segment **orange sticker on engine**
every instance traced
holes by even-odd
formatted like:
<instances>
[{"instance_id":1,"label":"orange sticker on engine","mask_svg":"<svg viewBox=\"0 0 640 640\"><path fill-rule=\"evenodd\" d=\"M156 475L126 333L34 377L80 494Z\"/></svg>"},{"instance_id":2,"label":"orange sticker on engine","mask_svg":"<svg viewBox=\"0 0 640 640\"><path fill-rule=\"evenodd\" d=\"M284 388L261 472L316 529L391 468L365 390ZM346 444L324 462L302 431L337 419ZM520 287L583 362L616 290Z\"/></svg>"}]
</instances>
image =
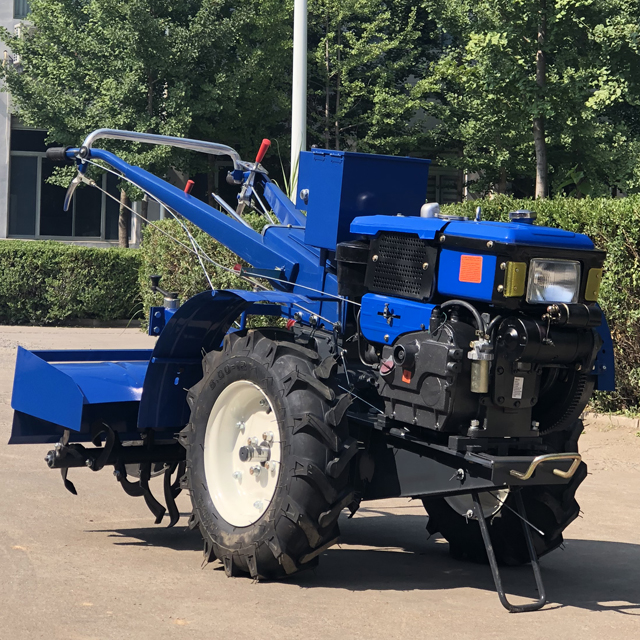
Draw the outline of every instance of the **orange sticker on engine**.
<instances>
[{"instance_id":1,"label":"orange sticker on engine","mask_svg":"<svg viewBox=\"0 0 640 640\"><path fill-rule=\"evenodd\" d=\"M402 378L402 382L409 384L411 382L412 376L412 372L409 370L403 370Z\"/></svg>"},{"instance_id":2,"label":"orange sticker on engine","mask_svg":"<svg viewBox=\"0 0 640 640\"><path fill-rule=\"evenodd\" d=\"M478 284L482 282L482 273L483 257L475 255L461 255L460 261L459 282L475 283Z\"/></svg>"}]
</instances>

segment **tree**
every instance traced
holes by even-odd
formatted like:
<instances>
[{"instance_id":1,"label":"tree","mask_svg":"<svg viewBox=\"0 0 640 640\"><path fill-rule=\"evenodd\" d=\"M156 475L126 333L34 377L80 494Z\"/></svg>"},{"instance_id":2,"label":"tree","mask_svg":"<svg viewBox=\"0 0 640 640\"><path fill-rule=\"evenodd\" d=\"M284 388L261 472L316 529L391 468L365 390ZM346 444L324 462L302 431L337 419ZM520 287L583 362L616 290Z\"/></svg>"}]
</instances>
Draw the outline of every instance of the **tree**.
<instances>
[{"instance_id":1,"label":"tree","mask_svg":"<svg viewBox=\"0 0 640 640\"><path fill-rule=\"evenodd\" d=\"M287 25L288 5L270 0L246 0L241 11L236 11L235 3L213 0L31 0L29 20L34 26L21 39L3 31L4 42L21 57L21 68L5 67L1 73L22 120L28 125L46 128L49 141L76 146L90 130L105 127L179 136L199 136L241 146L258 138L263 121L269 126L282 115L282 82L272 81L269 72L270 58L282 67L289 45ZM203 163L171 148L113 142L105 145L126 160L162 175L172 166L188 171L197 171ZM252 134L242 137L238 132L250 130ZM121 220L121 229L126 228L126 220Z\"/></svg>"},{"instance_id":2,"label":"tree","mask_svg":"<svg viewBox=\"0 0 640 640\"><path fill-rule=\"evenodd\" d=\"M426 111L438 117L442 124L433 134L435 144L454 143L460 150L466 169L480 173L479 189L503 191L507 181L524 175L535 181L535 197L546 197L550 175L557 189L576 168L587 177L594 192L605 192L615 186L633 190L637 184L638 139L619 107L638 105L639 62L637 40L640 8L628 0L427 0L438 25L442 54L416 88Z\"/></svg>"},{"instance_id":3,"label":"tree","mask_svg":"<svg viewBox=\"0 0 640 640\"><path fill-rule=\"evenodd\" d=\"M415 150L420 132L420 124L415 118L420 104L411 96L412 79L428 58L428 40L424 36L424 24L428 18L422 8L409 0L312 0L309 4L309 137L311 142L327 148L355 150L369 152L401 153Z\"/></svg>"}]
</instances>

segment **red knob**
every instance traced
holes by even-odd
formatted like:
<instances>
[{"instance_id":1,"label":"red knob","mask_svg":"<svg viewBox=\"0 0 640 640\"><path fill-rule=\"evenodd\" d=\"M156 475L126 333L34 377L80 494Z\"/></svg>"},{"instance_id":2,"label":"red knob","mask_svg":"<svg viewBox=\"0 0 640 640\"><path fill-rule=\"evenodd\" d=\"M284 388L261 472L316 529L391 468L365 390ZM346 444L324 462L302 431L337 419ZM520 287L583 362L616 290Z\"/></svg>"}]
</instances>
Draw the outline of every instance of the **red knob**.
<instances>
[{"instance_id":1,"label":"red knob","mask_svg":"<svg viewBox=\"0 0 640 640\"><path fill-rule=\"evenodd\" d=\"M256 163L260 163L263 159L265 155L271 144L271 141L268 139L263 139L255 161Z\"/></svg>"},{"instance_id":2,"label":"red knob","mask_svg":"<svg viewBox=\"0 0 640 640\"><path fill-rule=\"evenodd\" d=\"M185 186L184 191L185 194L190 194L195 183L192 179L188 180Z\"/></svg>"}]
</instances>

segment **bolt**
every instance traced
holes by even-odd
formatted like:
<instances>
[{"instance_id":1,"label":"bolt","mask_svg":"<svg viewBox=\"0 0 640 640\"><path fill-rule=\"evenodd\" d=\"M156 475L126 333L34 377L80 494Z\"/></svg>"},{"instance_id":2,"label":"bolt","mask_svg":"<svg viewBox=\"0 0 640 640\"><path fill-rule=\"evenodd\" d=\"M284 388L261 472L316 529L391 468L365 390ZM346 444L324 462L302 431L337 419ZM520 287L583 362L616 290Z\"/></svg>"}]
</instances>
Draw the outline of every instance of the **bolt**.
<instances>
[{"instance_id":1,"label":"bolt","mask_svg":"<svg viewBox=\"0 0 640 640\"><path fill-rule=\"evenodd\" d=\"M270 442L268 443L273 442L274 436L273 432L269 431L262 434L263 441Z\"/></svg>"},{"instance_id":2,"label":"bolt","mask_svg":"<svg viewBox=\"0 0 640 640\"><path fill-rule=\"evenodd\" d=\"M237 481L241 480L242 476L242 472L240 471L234 471L232 475L234 479L239 480Z\"/></svg>"},{"instance_id":3,"label":"bolt","mask_svg":"<svg viewBox=\"0 0 640 640\"><path fill-rule=\"evenodd\" d=\"M246 431L245 430L245 426L246 426L244 421L239 421L236 423L236 427L242 432Z\"/></svg>"},{"instance_id":4,"label":"bolt","mask_svg":"<svg viewBox=\"0 0 640 640\"><path fill-rule=\"evenodd\" d=\"M93 463L93 459L89 458L85 461L85 465L90 468L92 467Z\"/></svg>"},{"instance_id":5,"label":"bolt","mask_svg":"<svg viewBox=\"0 0 640 640\"><path fill-rule=\"evenodd\" d=\"M472 518L474 517L474 513L473 509L469 509L466 513L466 518Z\"/></svg>"},{"instance_id":6,"label":"bolt","mask_svg":"<svg viewBox=\"0 0 640 640\"><path fill-rule=\"evenodd\" d=\"M470 427L473 428L478 428L480 424L480 421L476 419L470 421Z\"/></svg>"},{"instance_id":7,"label":"bolt","mask_svg":"<svg viewBox=\"0 0 640 640\"><path fill-rule=\"evenodd\" d=\"M156 326L156 327L153 328L153 332L156 334L159 334L160 332L160 328Z\"/></svg>"},{"instance_id":8,"label":"bolt","mask_svg":"<svg viewBox=\"0 0 640 640\"><path fill-rule=\"evenodd\" d=\"M464 469L461 468L457 470L455 475L456 479L460 481L464 481L465 477L466 477L466 473Z\"/></svg>"},{"instance_id":9,"label":"bolt","mask_svg":"<svg viewBox=\"0 0 640 640\"><path fill-rule=\"evenodd\" d=\"M446 239L446 236L444 235L442 235L439 240L442 243L444 243Z\"/></svg>"},{"instance_id":10,"label":"bolt","mask_svg":"<svg viewBox=\"0 0 640 640\"><path fill-rule=\"evenodd\" d=\"M532 429L534 430L538 430L539 428L539 422L537 421L533 421L532 424Z\"/></svg>"},{"instance_id":11,"label":"bolt","mask_svg":"<svg viewBox=\"0 0 640 640\"><path fill-rule=\"evenodd\" d=\"M504 286L502 285L498 285L497 290L499 292L503 292L504 288Z\"/></svg>"},{"instance_id":12,"label":"bolt","mask_svg":"<svg viewBox=\"0 0 640 640\"><path fill-rule=\"evenodd\" d=\"M260 406L264 407L268 406L268 401L264 398L259 401Z\"/></svg>"},{"instance_id":13,"label":"bolt","mask_svg":"<svg viewBox=\"0 0 640 640\"><path fill-rule=\"evenodd\" d=\"M255 465L250 468L250 475L254 476L259 477L260 474L263 468L259 465Z\"/></svg>"},{"instance_id":14,"label":"bolt","mask_svg":"<svg viewBox=\"0 0 640 640\"><path fill-rule=\"evenodd\" d=\"M161 317L161 313L158 311L157 310L154 314L154 317L159 318Z\"/></svg>"},{"instance_id":15,"label":"bolt","mask_svg":"<svg viewBox=\"0 0 640 640\"><path fill-rule=\"evenodd\" d=\"M576 371L580 371L582 369L582 365L580 363L576 363L575 365L575 369Z\"/></svg>"},{"instance_id":16,"label":"bolt","mask_svg":"<svg viewBox=\"0 0 640 640\"><path fill-rule=\"evenodd\" d=\"M497 400L498 404L503 404L505 400L504 397L498 397Z\"/></svg>"},{"instance_id":17,"label":"bolt","mask_svg":"<svg viewBox=\"0 0 640 640\"><path fill-rule=\"evenodd\" d=\"M504 368L500 366L500 367L497 368L497 373L498 375L502 375L504 372Z\"/></svg>"},{"instance_id":18,"label":"bolt","mask_svg":"<svg viewBox=\"0 0 640 640\"><path fill-rule=\"evenodd\" d=\"M257 437L250 437L247 442L248 446L258 446L258 441Z\"/></svg>"},{"instance_id":19,"label":"bolt","mask_svg":"<svg viewBox=\"0 0 640 640\"><path fill-rule=\"evenodd\" d=\"M492 248L494 246L494 242L492 241L488 241L487 243L487 247L490 248Z\"/></svg>"},{"instance_id":20,"label":"bolt","mask_svg":"<svg viewBox=\"0 0 640 640\"><path fill-rule=\"evenodd\" d=\"M602 368L602 371L606 371L607 369L606 365L604 365L600 368Z\"/></svg>"},{"instance_id":21,"label":"bolt","mask_svg":"<svg viewBox=\"0 0 640 640\"><path fill-rule=\"evenodd\" d=\"M387 333L384 337L385 342L388 342L389 340L389 336Z\"/></svg>"},{"instance_id":22,"label":"bolt","mask_svg":"<svg viewBox=\"0 0 640 640\"><path fill-rule=\"evenodd\" d=\"M377 255L373 255L372 257L372 261L375 262L377 262L379 258L379 256Z\"/></svg>"},{"instance_id":23,"label":"bolt","mask_svg":"<svg viewBox=\"0 0 640 640\"><path fill-rule=\"evenodd\" d=\"M427 270L429 266L429 265L426 261L424 264L423 262L422 268L423 270Z\"/></svg>"},{"instance_id":24,"label":"bolt","mask_svg":"<svg viewBox=\"0 0 640 640\"><path fill-rule=\"evenodd\" d=\"M121 476L121 472L118 470L114 470L113 475L117 478L119 478Z\"/></svg>"},{"instance_id":25,"label":"bolt","mask_svg":"<svg viewBox=\"0 0 640 640\"><path fill-rule=\"evenodd\" d=\"M262 510L263 508L263 501L259 500L255 502L254 503L254 507L259 510Z\"/></svg>"},{"instance_id":26,"label":"bolt","mask_svg":"<svg viewBox=\"0 0 640 640\"><path fill-rule=\"evenodd\" d=\"M506 263L504 262L500 264L500 269L504 271L505 269L506 271Z\"/></svg>"},{"instance_id":27,"label":"bolt","mask_svg":"<svg viewBox=\"0 0 640 640\"><path fill-rule=\"evenodd\" d=\"M276 476L275 475L277 471L277 467L278 463L274 461L272 461L269 466L272 476Z\"/></svg>"}]
</instances>

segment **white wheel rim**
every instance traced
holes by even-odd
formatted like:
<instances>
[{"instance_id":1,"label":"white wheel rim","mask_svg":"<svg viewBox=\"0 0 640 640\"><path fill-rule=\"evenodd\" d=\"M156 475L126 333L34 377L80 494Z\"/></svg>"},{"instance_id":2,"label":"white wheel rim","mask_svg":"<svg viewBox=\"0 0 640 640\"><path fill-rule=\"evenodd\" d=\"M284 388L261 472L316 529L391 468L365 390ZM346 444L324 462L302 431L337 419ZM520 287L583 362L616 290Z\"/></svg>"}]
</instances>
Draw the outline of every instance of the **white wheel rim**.
<instances>
[{"instance_id":1,"label":"white wheel rim","mask_svg":"<svg viewBox=\"0 0 640 640\"><path fill-rule=\"evenodd\" d=\"M509 494L510 490L507 488L488 492L479 493L479 497L484 517L488 518L496 514L501 509ZM445 497L445 501L459 514L469 519L477 519L474 510L474 503L470 494L463 494L461 495Z\"/></svg>"},{"instance_id":2,"label":"white wheel rim","mask_svg":"<svg viewBox=\"0 0 640 640\"><path fill-rule=\"evenodd\" d=\"M248 381L241 380L232 383L221 392L210 413L204 440L204 466L207 489L218 513L232 526L243 527L253 524L265 513L273 499L278 484L281 462L281 440L278 422L269 399L258 386ZM272 442L267 441L269 448L269 460L261 462L254 460L241 461L240 450L252 440L259 445L265 441L262 435L272 433ZM257 473L251 473L252 468L260 468Z\"/></svg>"}]
</instances>

